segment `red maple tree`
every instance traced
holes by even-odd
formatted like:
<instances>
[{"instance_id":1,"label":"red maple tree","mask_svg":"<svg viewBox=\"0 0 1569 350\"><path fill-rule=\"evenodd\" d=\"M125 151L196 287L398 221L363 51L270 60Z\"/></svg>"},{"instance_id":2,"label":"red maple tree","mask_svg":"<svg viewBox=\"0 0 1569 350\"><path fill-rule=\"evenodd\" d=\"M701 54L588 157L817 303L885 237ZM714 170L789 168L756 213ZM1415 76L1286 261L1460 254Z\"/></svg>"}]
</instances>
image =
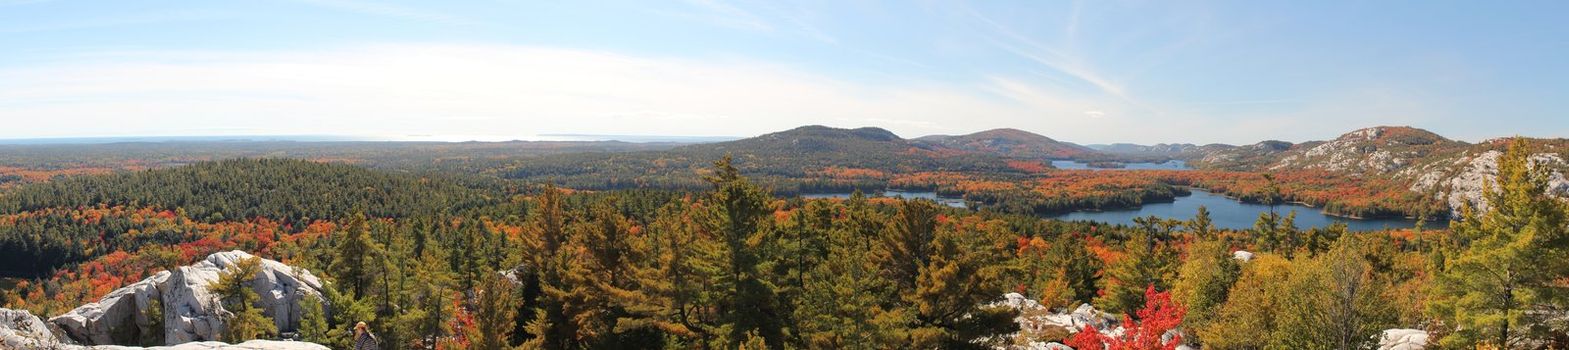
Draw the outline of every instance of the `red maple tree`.
<instances>
[{"instance_id":1,"label":"red maple tree","mask_svg":"<svg viewBox=\"0 0 1569 350\"><path fill-rule=\"evenodd\" d=\"M1075 349L1136 350L1173 350L1181 344L1182 335L1176 334L1167 341L1162 341L1163 335L1179 326L1186 312L1185 308L1172 302L1168 292L1158 292L1151 284L1146 291L1145 306L1135 312L1138 317L1137 322L1125 315L1122 323L1124 328L1122 333L1115 335L1102 334L1093 326L1087 326L1064 342Z\"/></svg>"}]
</instances>

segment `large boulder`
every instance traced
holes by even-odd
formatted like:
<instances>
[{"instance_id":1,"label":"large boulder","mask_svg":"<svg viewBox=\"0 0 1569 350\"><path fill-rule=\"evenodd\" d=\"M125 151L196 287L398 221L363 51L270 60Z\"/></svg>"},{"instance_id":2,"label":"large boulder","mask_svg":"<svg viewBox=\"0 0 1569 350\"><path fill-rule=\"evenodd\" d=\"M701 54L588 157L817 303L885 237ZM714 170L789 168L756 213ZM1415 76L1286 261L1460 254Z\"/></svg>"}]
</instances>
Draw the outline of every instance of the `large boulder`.
<instances>
[{"instance_id":1,"label":"large boulder","mask_svg":"<svg viewBox=\"0 0 1569 350\"><path fill-rule=\"evenodd\" d=\"M59 339L41 319L24 310L15 310L0 308L0 349L47 349L60 343Z\"/></svg>"},{"instance_id":2,"label":"large boulder","mask_svg":"<svg viewBox=\"0 0 1569 350\"><path fill-rule=\"evenodd\" d=\"M150 347L146 348L109 345L87 346L69 343L51 331L47 323L25 310L15 310L0 308L0 349L7 350L17 349L78 350L329 350L326 346L307 342L254 340L236 344L230 344L218 342L195 342L169 346Z\"/></svg>"},{"instance_id":3,"label":"large boulder","mask_svg":"<svg viewBox=\"0 0 1569 350\"><path fill-rule=\"evenodd\" d=\"M1423 330L1411 329L1389 329L1382 332L1379 339L1379 350L1419 350L1426 347L1428 340L1429 334Z\"/></svg>"},{"instance_id":4,"label":"large boulder","mask_svg":"<svg viewBox=\"0 0 1569 350\"><path fill-rule=\"evenodd\" d=\"M163 272L110 293L97 302L84 305L49 320L64 330L69 339L88 345L133 344L147 343L149 331L156 332L160 322L163 344L172 344L217 340L224 327L222 316L228 313L217 296L208 291L207 285L218 279L220 273L253 255L237 250L215 253L195 264ZM326 304L321 292L322 282L308 271L293 268L276 261L263 259L258 273L249 283L260 298L255 305L271 318L281 333L297 330L302 314L299 302L305 298L315 298ZM153 317L148 308L161 304L161 318Z\"/></svg>"},{"instance_id":5,"label":"large boulder","mask_svg":"<svg viewBox=\"0 0 1569 350\"><path fill-rule=\"evenodd\" d=\"M161 287L170 277L169 271L164 271L105 295L99 301L82 305L67 313L50 319L51 323L61 328L69 338L85 344L145 344L142 338L163 332L157 326L163 320L154 318L155 313L150 313L156 302L162 298Z\"/></svg>"}]
</instances>

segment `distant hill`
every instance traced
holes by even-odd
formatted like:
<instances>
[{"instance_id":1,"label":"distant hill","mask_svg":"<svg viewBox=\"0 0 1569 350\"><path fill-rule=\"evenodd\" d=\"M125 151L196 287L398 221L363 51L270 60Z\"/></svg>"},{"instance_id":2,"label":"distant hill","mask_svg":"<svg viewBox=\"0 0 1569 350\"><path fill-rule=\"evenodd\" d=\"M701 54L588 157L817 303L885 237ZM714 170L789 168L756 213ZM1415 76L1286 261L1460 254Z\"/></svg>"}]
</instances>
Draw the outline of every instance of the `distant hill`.
<instances>
[{"instance_id":1,"label":"distant hill","mask_svg":"<svg viewBox=\"0 0 1569 350\"><path fill-rule=\"evenodd\" d=\"M813 125L738 140L712 143L691 145L675 148L671 152L684 153L706 153L721 155L726 152L760 156L771 156L812 154L816 155L833 154L852 156L844 152L871 152L875 154L895 156L930 151L933 147L909 142L884 129L872 127L845 129Z\"/></svg>"},{"instance_id":2,"label":"distant hill","mask_svg":"<svg viewBox=\"0 0 1569 350\"><path fill-rule=\"evenodd\" d=\"M1071 143L1058 141L1045 136L1017 129L1003 128L983 131L965 135L936 135L926 136L915 139L917 143L967 152L990 154L1014 158L1033 159L1075 159L1100 152L1090 148Z\"/></svg>"},{"instance_id":3,"label":"distant hill","mask_svg":"<svg viewBox=\"0 0 1569 350\"><path fill-rule=\"evenodd\" d=\"M1484 205L1480 200L1484 186L1493 177L1497 158L1508 145L1503 138L1475 144L1450 139L1426 130L1405 126L1377 126L1348 132L1332 140L1304 142L1297 144L1281 141L1266 141L1251 145L1211 151L1188 164L1205 169L1272 172L1312 170L1344 175L1395 181L1408 187L1410 191L1445 202L1453 209L1465 204ZM1562 175L1569 167L1569 139L1527 139L1536 151L1533 162L1555 171L1550 190L1561 196L1569 196L1569 181Z\"/></svg>"},{"instance_id":4,"label":"distant hill","mask_svg":"<svg viewBox=\"0 0 1569 350\"><path fill-rule=\"evenodd\" d=\"M1197 164L1201 166L1249 171L1311 169L1350 173L1382 174L1398 171L1409 166L1425 162L1431 157L1451 155L1468 147L1466 143L1449 139L1423 129L1401 126L1378 126L1353 131L1329 141L1314 141L1297 144L1281 141L1267 141L1257 144L1208 153Z\"/></svg>"},{"instance_id":5,"label":"distant hill","mask_svg":"<svg viewBox=\"0 0 1569 350\"><path fill-rule=\"evenodd\" d=\"M838 191L853 189L882 189L891 174L926 171L953 171L987 173L1010 173L1019 171L1009 167L1005 157L997 154L951 148L936 143L908 140L884 129L872 127L849 129L813 125L732 141L686 145L663 151L559 154L523 162L501 174L507 178L553 182L577 189L605 189L650 187L663 188L698 189L706 187L700 176L717 159L730 155L743 173L769 185L780 193Z\"/></svg>"}]
</instances>

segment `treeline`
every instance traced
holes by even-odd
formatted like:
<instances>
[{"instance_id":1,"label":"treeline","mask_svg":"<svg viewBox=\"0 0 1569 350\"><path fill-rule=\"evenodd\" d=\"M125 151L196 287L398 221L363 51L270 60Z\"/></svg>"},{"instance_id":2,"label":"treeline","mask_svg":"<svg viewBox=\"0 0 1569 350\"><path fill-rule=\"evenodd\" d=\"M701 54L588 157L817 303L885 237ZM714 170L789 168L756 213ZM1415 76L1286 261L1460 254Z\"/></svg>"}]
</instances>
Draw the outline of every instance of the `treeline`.
<instances>
[{"instance_id":1,"label":"treeline","mask_svg":"<svg viewBox=\"0 0 1569 350\"><path fill-rule=\"evenodd\" d=\"M576 193L553 189L476 208L397 217L349 215L279 231L252 229L220 234L217 246L237 246L317 272L327 280L327 305L306 305L304 326L297 330L253 329L248 337L274 337L295 330L305 340L347 349L353 323L366 320L388 348L457 349L708 348L789 349L982 348L1057 341L1085 349L1112 343L1133 348L1170 348L1178 343L1209 349L1319 349L1371 347L1383 329L1420 328L1445 347L1552 348L1569 344L1559 310L1568 307L1569 233L1565 203L1546 195L1547 173L1527 171L1524 147L1500 158L1500 179L1486 212L1470 211L1448 232L1405 231L1349 233L1342 227L1298 229L1291 215L1263 214L1252 230L1216 230L1203 210L1189 221L1142 217L1130 226L1062 222L1021 215L943 208L929 201L853 198L842 200L779 199L747 178L727 159L705 170L706 191L682 193L647 191ZM33 308L56 299L96 297L78 289L112 271L156 265L158 254L108 253L6 296L8 306ZM1112 333L1053 327L1020 329L1013 319L1069 311L1087 303L1121 320ZM998 303L1006 292L1017 292L1049 309L1020 311ZM204 243L178 253L196 255L214 244Z\"/></svg>"},{"instance_id":2,"label":"treeline","mask_svg":"<svg viewBox=\"0 0 1569 350\"><path fill-rule=\"evenodd\" d=\"M130 206L151 206L182 209L189 217L208 222L265 217L292 223L305 223L314 218L340 218L353 213L396 218L478 207L504 199L500 196L520 190L500 180L469 179L462 181L446 176L403 176L346 165L282 159L234 159L173 168L100 176L76 176L10 190L0 197L0 213L12 213L58 207L71 208L85 205Z\"/></svg>"},{"instance_id":3,"label":"treeline","mask_svg":"<svg viewBox=\"0 0 1569 350\"><path fill-rule=\"evenodd\" d=\"M905 201L893 206L874 205L861 196L840 203L807 200L798 206L777 202L768 192L744 179L730 163L722 160L709 180L713 189L700 195L675 198L646 217L631 217L613 203L633 198L616 196L574 205L559 191L547 190L519 209L523 214L488 225L451 225L447 220L400 225L387 221L355 219L341 233L278 250L287 260L330 276L332 320L303 322L327 327L300 331L311 341L347 347L346 329L356 320L368 320L385 342L411 348L443 347L489 349L513 347L556 349L636 347L645 348L894 348L914 345L923 348L986 348L990 343L974 341L1015 332L1012 308L985 305L1004 293L1017 278L1015 237L1003 221L952 215L930 201Z\"/></svg>"}]
</instances>

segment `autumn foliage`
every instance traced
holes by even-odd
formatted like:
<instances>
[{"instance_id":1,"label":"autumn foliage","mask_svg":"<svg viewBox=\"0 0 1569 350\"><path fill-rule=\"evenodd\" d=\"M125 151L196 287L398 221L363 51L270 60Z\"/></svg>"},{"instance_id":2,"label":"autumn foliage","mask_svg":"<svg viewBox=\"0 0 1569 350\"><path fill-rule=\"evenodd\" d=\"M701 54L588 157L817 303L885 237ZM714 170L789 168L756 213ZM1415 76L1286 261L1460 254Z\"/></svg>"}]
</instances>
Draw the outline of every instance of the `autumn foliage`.
<instances>
[{"instance_id":1,"label":"autumn foliage","mask_svg":"<svg viewBox=\"0 0 1569 350\"><path fill-rule=\"evenodd\" d=\"M1182 335L1173 332L1169 338L1164 338L1167 333L1178 328L1186 312L1184 308L1171 301L1170 292L1158 292L1151 286L1146 289L1146 303L1144 307L1136 311L1137 320L1124 315L1122 333L1112 335L1101 333L1093 326L1088 326L1067 340L1066 344L1076 349L1137 350L1173 350L1182 343Z\"/></svg>"}]
</instances>

